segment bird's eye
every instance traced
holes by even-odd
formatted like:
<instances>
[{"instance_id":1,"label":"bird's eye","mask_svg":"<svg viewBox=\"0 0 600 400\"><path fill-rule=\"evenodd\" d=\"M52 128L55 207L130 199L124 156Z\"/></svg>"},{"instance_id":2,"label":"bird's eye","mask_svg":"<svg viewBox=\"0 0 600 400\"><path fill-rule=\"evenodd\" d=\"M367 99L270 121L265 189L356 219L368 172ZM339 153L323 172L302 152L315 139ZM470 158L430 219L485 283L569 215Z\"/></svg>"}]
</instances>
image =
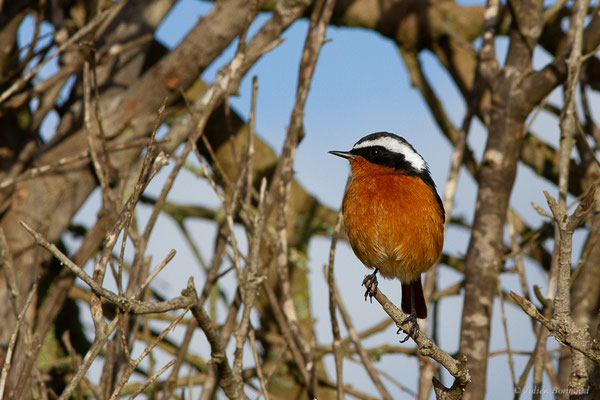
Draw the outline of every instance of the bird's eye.
<instances>
[{"instance_id":1,"label":"bird's eye","mask_svg":"<svg viewBox=\"0 0 600 400\"><path fill-rule=\"evenodd\" d=\"M380 154L380 150L377 148L372 148L370 151L370 155L373 157L379 156Z\"/></svg>"}]
</instances>

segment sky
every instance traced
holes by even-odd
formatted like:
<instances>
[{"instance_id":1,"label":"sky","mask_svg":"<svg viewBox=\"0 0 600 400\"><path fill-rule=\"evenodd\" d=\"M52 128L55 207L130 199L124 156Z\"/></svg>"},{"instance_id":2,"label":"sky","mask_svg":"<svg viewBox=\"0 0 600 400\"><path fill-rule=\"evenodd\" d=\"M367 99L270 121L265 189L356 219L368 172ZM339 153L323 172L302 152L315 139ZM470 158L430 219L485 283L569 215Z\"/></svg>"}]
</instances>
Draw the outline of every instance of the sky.
<instances>
[{"instance_id":1,"label":"sky","mask_svg":"<svg viewBox=\"0 0 600 400\"><path fill-rule=\"evenodd\" d=\"M335 209L340 207L349 169L346 161L328 154L328 150L347 150L362 137L371 132L388 131L399 134L412 144L428 163L433 177L442 196L450 164L451 147L437 127L418 91L413 88L398 51L392 41L368 30L330 27L327 32L328 41L322 49L306 105L304 123L306 135L298 148L295 163L295 175L304 187L326 205ZM252 77L258 77L257 133L278 152L282 147L294 102L299 61L308 25L305 20L293 24L284 34L285 42L259 60L242 81L238 97L233 97L229 103L244 119L249 115ZM172 249L176 249L177 256L155 282L155 287L166 296L176 297L190 275L194 276L197 288L202 286L203 276L179 230L167 217L161 217L150 242L149 250L155 266ZM360 284L366 271L346 243L338 243L335 271L343 300L352 313L353 322L359 331L387 317L379 305L365 302ZM316 321L315 330L319 343L331 343L331 329L327 307L327 288L322 269L328 258L330 238L318 237L311 240L308 263L310 271L312 311ZM529 204L533 201L547 209L542 190L557 194L553 186L538 178L526 167L520 166L510 203L530 225L539 226L543 220ZM212 3L192 0L180 0L157 31L157 38L170 48L175 47L202 15L210 10ZM420 56L424 67L453 122L459 127L465 111L464 102L448 75L432 55L425 53ZM462 293L441 301L438 323L441 328L437 344L450 353L458 351ZM169 196L170 201L215 207L219 200L206 182L200 181L188 172L181 172ZM488 370L488 399L505 399L513 393L506 355L490 358ZM384 356L376 365L398 379L411 390L416 390L418 370L416 361L399 355ZM511 345L516 350L532 350L533 342L529 319L512 305L506 305ZM472 221L476 196L476 187L472 178L463 170L460 177L453 215ZM212 223L195 219L186 225L195 238L206 260L210 260L215 230ZM451 226L446 233L444 251L452 255L464 255L468 245L469 231ZM361 366L348 360L344 364L344 380L375 396L376 391ZM533 131L556 146L558 142L558 120L542 114L533 123ZM495 301L490 351L506 348L500 317L499 304ZM76 222L92 224L95 220L100 198L97 190L75 217ZM477 158L481 158L487 133L477 120L473 124L468 141ZM219 69L231 59L235 50L235 42L201 76L210 83ZM398 345L400 338L393 326L365 342L368 347L383 343ZM443 265L439 270L438 287L444 288L460 280L461 276ZM397 305L400 301L399 281L380 280L380 288ZM526 272L530 285L539 284L545 292L546 276L536 268L527 268ZM521 292L517 277L504 274L501 279L502 289ZM155 179L147 191L151 195L159 192L170 169L166 167ZM30 17L23 24L18 36L22 46L28 42L32 31L32 21ZM52 136L58 118L52 114L43 123L42 134L45 138ZM196 334L193 344L198 353L208 355L204 338ZM54 61L41 71L37 79L43 79L57 70ZM515 355L517 378L521 373L528 357ZM251 27L250 36L267 20L268 14L262 13ZM402 398L402 391L384 378L386 386L395 398ZM539 50L534 59L536 67L543 66L549 57ZM497 48L501 61L507 46L506 40L498 39ZM149 207L139 206L139 221L149 214ZM557 89L549 98L555 103L560 103L561 91ZM579 236L575 242L574 257L579 254L582 240ZM78 242L67 234L64 240L74 249ZM231 287L234 282L226 276L224 286ZM243 249L246 245L244 235L238 234ZM327 357L325 361L332 368L333 358ZM43 25L42 33L49 31L48 25ZM183 329L177 329L174 335L182 335ZM543 394L541 398L551 398L551 394ZM534 265L526 259L526 267ZM446 385L452 384L446 375Z\"/></svg>"}]
</instances>

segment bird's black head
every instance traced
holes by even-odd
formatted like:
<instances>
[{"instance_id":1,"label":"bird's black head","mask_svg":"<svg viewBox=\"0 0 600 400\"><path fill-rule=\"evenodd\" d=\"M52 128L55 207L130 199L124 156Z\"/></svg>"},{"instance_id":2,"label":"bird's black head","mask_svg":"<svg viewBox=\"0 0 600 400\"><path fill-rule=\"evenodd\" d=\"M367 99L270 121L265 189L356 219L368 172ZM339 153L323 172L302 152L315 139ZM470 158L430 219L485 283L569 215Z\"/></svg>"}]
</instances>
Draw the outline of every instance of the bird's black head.
<instances>
[{"instance_id":1,"label":"bird's black head","mask_svg":"<svg viewBox=\"0 0 600 400\"><path fill-rule=\"evenodd\" d=\"M428 166L424 160L412 146L403 138L397 135L387 132L378 132L366 136L359 140L352 148L349 153L356 156L361 156L372 163L400 170L409 175L429 174Z\"/></svg>"}]
</instances>

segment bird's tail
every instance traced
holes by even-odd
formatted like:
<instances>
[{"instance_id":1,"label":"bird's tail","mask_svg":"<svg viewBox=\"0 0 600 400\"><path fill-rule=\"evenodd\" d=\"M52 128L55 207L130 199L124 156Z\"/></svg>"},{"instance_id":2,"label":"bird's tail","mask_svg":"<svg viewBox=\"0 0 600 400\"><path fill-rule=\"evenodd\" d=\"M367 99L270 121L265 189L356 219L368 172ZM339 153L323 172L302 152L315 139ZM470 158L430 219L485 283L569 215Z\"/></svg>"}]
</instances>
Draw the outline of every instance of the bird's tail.
<instances>
[{"instance_id":1,"label":"bird's tail","mask_svg":"<svg viewBox=\"0 0 600 400\"><path fill-rule=\"evenodd\" d=\"M424 319L427 317L427 308L424 296L420 277L408 284L402 283L402 298L401 307L404 312L411 315L411 295L410 291L411 285L413 288L416 314L417 318Z\"/></svg>"}]
</instances>

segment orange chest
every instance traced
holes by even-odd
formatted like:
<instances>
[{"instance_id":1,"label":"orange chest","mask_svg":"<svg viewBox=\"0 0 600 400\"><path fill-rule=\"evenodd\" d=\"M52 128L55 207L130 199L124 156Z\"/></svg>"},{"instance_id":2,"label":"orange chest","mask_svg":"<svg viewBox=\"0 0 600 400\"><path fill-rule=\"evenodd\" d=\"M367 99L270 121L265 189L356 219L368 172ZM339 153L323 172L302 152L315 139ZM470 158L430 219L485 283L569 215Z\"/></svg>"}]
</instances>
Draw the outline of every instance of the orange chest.
<instances>
[{"instance_id":1,"label":"orange chest","mask_svg":"<svg viewBox=\"0 0 600 400\"><path fill-rule=\"evenodd\" d=\"M404 281L413 279L433 264L440 254L443 244L443 217L435 196L430 187L418 177L404 175L394 172L385 172L367 174L355 173L345 195L343 205L343 213L350 243L356 255L366 266L379 268L383 276L397 277Z\"/></svg>"}]
</instances>

